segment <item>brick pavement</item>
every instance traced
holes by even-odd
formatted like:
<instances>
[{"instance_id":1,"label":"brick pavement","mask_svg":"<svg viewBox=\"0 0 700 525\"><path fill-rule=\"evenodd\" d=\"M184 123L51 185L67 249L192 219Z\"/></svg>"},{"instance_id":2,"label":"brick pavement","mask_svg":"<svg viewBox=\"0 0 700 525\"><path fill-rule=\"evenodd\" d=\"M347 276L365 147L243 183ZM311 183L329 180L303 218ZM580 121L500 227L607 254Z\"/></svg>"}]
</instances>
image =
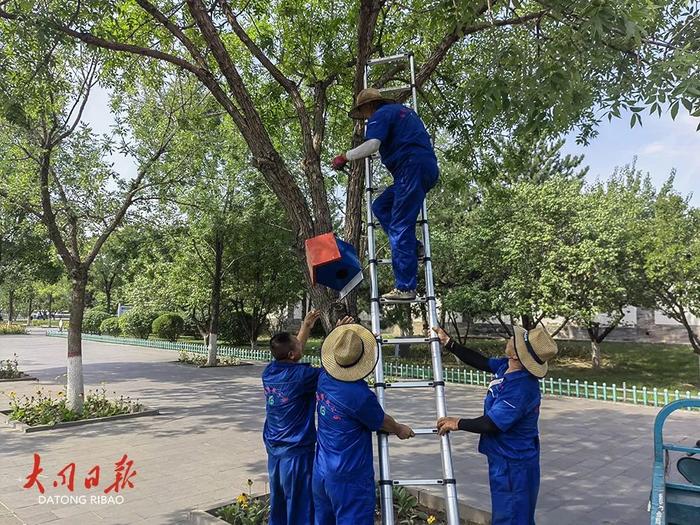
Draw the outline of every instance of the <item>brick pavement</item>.
<instances>
[{"instance_id":1,"label":"brick pavement","mask_svg":"<svg viewBox=\"0 0 700 525\"><path fill-rule=\"evenodd\" d=\"M264 401L258 381L263 365L216 369L201 369L175 364L176 352L88 342L84 346L84 366L87 389L100 387L139 399L145 404L160 409L159 416L77 427L26 435L0 427L0 525L35 524L184 524L189 509L206 508L243 492L248 478L255 480L254 491L265 490L266 457L260 435L264 414ZM647 522L646 506L651 469L652 443L651 430L656 409L591 401L548 397L543 401L541 421L542 445L542 482L537 517L538 525L604 524L635 525ZM41 453L44 485L49 485L58 470L73 460L78 466L75 495L89 494L77 484L95 463L103 466L102 488L113 474L111 464L127 453L136 466L135 488L123 493L124 502L118 505L39 503L39 493L22 489L25 476L30 472L33 452ZM65 340L35 336L0 336L0 360L18 353L21 368L39 378L43 388L59 391L65 371ZM476 436L454 434L452 439L460 499L473 507L489 510L489 493L485 459L476 452ZM426 443L431 437L421 435L412 441L391 444L394 477L440 477L438 443ZM401 420L427 426L417 415L435 413L430 393L410 395L387 393L388 410ZM466 416L479 414L484 389L449 385L448 406L451 414ZM670 421L669 436L689 444L700 436L700 416L684 413ZM33 392L37 383L0 384L0 391ZM46 486L46 495L69 494L63 489ZM0 393L0 409L6 409L9 400Z\"/></svg>"}]
</instances>

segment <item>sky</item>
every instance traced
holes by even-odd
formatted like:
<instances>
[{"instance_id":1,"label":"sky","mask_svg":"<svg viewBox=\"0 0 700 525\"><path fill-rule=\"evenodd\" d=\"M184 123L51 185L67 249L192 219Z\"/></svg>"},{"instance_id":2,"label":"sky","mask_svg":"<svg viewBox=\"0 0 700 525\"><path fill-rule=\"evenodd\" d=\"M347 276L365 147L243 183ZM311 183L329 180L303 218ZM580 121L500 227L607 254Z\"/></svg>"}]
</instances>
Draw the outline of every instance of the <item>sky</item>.
<instances>
[{"instance_id":1,"label":"sky","mask_svg":"<svg viewBox=\"0 0 700 525\"><path fill-rule=\"evenodd\" d=\"M666 181L675 167L676 173L673 186L683 195L692 195L691 204L700 208L700 132L696 131L700 118L690 117L682 107L674 122L666 111L661 117L645 115L643 126L629 127L629 115L622 115L621 119L606 120L599 126L599 135L586 146L576 145L575 134L569 135L563 149L564 153L584 155L583 164L591 167L587 176L588 181L606 180L616 167L631 163L637 156L637 168L649 174L654 185L658 187ZM84 119L99 133L109 133L113 121L109 109L109 93L98 86L93 92L84 113ZM132 159L115 152L111 159L117 172L124 177L132 178L136 173L136 167Z\"/></svg>"},{"instance_id":2,"label":"sky","mask_svg":"<svg viewBox=\"0 0 700 525\"><path fill-rule=\"evenodd\" d=\"M685 196L692 195L691 202L695 207L700 207L700 131L696 131L700 118L693 118L681 109L674 122L666 111L661 117L644 115L643 127L630 128L629 123L630 116L623 114L621 119L606 120L599 128L599 135L587 146L576 145L574 133L569 136L563 149L565 153L584 155L583 164L591 167L587 176L588 181L605 180L612 174L615 167L629 164L637 157L637 168L644 172L648 172L654 185L658 187L666 181L675 167L676 172L674 183L675 189Z\"/></svg>"}]
</instances>

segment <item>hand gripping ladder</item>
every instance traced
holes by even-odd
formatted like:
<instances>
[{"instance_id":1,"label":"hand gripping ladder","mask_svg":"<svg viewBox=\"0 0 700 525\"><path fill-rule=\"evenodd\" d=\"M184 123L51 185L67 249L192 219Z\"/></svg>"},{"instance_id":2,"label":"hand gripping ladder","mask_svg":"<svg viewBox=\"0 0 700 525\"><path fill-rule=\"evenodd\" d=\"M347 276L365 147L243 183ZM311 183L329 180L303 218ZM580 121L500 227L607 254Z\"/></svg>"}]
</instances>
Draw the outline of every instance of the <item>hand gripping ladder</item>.
<instances>
[{"instance_id":1,"label":"hand gripping ladder","mask_svg":"<svg viewBox=\"0 0 700 525\"><path fill-rule=\"evenodd\" d=\"M379 357L375 372L375 388L379 403L384 409L386 388L433 388L435 395L437 418L446 416L444 385L440 343L438 337L405 337L385 339L380 336L378 340ZM447 525L459 525L457 494L453 468L449 435L439 437L442 462L442 479L392 479L389 460L389 435L378 431L379 477L382 525L394 525L392 487L397 486L420 486L443 485L445 492ZM385 383L381 348L383 344L428 344L432 353L433 381L406 381L390 383ZM377 274L378 264L391 264L391 259L377 259L375 229L379 225L374 220L372 209L373 194L375 190L373 184L372 159L368 157L365 161L366 200L368 252L370 273L372 330L376 334L381 334L381 306L393 302L380 299ZM430 247L427 206L424 200L418 223L422 226L426 295L415 299L414 303L427 303L430 326L438 326ZM410 91L413 110L417 112L417 99L414 56L410 53L369 60L365 66L364 77L364 87L368 87L368 78L371 66L408 61L411 77L411 85L381 89L382 93L394 93ZM436 427L414 429L416 435L437 435Z\"/></svg>"}]
</instances>

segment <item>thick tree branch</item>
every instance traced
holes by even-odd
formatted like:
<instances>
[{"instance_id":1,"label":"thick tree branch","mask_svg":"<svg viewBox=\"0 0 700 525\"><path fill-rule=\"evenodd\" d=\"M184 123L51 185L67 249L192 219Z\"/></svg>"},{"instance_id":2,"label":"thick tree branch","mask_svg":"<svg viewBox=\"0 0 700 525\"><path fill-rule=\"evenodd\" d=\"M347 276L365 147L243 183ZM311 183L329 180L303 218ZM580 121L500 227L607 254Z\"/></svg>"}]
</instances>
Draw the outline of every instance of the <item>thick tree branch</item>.
<instances>
[{"instance_id":1,"label":"thick tree branch","mask_svg":"<svg viewBox=\"0 0 700 525\"><path fill-rule=\"evenodd\" d=\"M172 133L165 137L160 146L140 169L135 178L130 184L130 188L125 197L122 204L107 228L101 234L97 239L90 253L86 258L85 263L88 267L92 263L107 239L120 224L132 203L135 196L141 189L141 183L144 178L153 164L164 154L175 135Z\"/></svg>"},{"instance_id":2,"label":"thick tree branch","mask_svg":"<svg viewBox=\"0 0 700 525\"><path fill-rule=\"evenodd\" d=\"M533 20L543 17L547 12L547 10L542 10L537 12L517 17L500 20L489 21L469 26L460 26L450 33L446 35L436 47L425 62L416 73L416 81L417 87L422 86L430 77L444 59L447 54L454 44L466 36L496 27L521 25ZM407 95L401 98L405 100Z\"/></svg>"},{"instance_id":3,"label":"thick tree branch","mask_svg":"<svg viewBox=\"0 0 700 525\"><path fill-rule=\"evenodd\" d=\"M208 70L206 61L196 45L188 38L180 27L174 23L152 3L146 0L136 0L140 7L167 29L170 33L182 43L200 68L203 70Z\"/></svg>"},{"instance_id":4,"label":"thick tree branch","mask_svg":"<svg viewBox=\"0 0 700 525\"><path fill-rule=\"evenodd\" d=\"M318 233L323 233L331 230L330 211L323 176L320 167L320 158L319 153L314 143L314 135L309 114L297 85L284 75L278 67L273 63L250 37L241 25L227 0L217 0L230 26L238 38L246 47L254 58L259 61L272 76L284 89L290 97L299 121L304 152L304 171L307 177L313 205L313 209Z\"/></svg>"},{"instance_id":5,"label":"thick tree branch","mask_svg":"<svg viewBox=\"0 0 700 525\"><path fill-rule=\"evenodd\" d=\"M372 53L377 21L385 0L361 0L358 18L356 62L353 83L353 93L357 94L364 86L364 80L365 66ZM364 162L352 162L347 186L346 205L345 239L359 250L362 230L362 207L364 172ZM364 129L360 122L356 122L351 144L353 148L361 143L364 137ZM352 293L349 299L353 299Z\"/></svg>"},{"instance_id":6,"label":"thick tree branch","mask_svg":"<svg viewBox=\"0 0 700 525\"><path fill-rule=\"evenodd\" d=\"M79 264L79 259L73 257L69 251L59 230L56 220L56 216L52 208L49 186L49 177L51 166L51 160L52 150L49 148L44 148L41 155L41 163L39 171L40 193L42 210L41 219L48 231L49 236L57 250L67 269L74 270Z\"/></svg>"},{"instance_id":7,"label":"thick tree branch","mask_svg":"<svg viewBox=\"0 0 700 525\"><path fill-rule=\"evenodd\" d=\"M69 112L62 127L68 126L68 129L56 136L53 140L51 146L55 146L72 134L80 123L85 108L90 95L90 91L95 84L93 81L97 70L97 60L93 57L87 74L80 89L73 106ZM79 104L78 112L72 125L69 123L74 111Z\"/></svg>"}]
</instances>

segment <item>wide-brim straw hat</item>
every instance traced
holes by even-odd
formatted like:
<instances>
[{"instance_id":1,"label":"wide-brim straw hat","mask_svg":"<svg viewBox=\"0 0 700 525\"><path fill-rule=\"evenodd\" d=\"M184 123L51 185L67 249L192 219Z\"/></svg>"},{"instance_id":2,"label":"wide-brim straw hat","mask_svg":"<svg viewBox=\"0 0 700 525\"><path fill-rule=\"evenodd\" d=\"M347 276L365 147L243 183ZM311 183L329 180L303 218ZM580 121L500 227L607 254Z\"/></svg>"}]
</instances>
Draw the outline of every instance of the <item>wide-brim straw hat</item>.
<instances>
[{"instance_id":1,"label":"wide-brim straw hat","mask_svg":"<svg viewBox=\"0 0 700 525\"><path fill-rule=\"evenodd\" d=\"M322 344L321 353L321 359L323 367L330 375L336 379L349 382L362 379L368 375L374 370L378 359L377 340L370 330L358 324L348 324L337 327L330 332Z\"/></svg>"},{"instance_id":2,"label":"wide-brim straw hat","mask_svg":"<svg viewBox=\"0 0 700 525\"><path fill-rule=\"evenodd\" d=\"M541 378L545 376L548 371L548 361L554 357L558 352L557 344L545 328L539 326L529 331L519 326L514 326L514 333L515 351L518 358L525 369L536 377Z\"/></svg>"},{"instance_id":3,"label":"wide-brim straw hat","mask_svg":"<svg viewBox=\"0 0 700 525\"><path fill-rule=\"evenodd\" d=\"M379 90L375 88L366 88L359 92L356 98L355 106L350 110L348 114L351 118L358 119L363 118L359 111L361 107L369 103L374 102L394 103L396 100L383 96Z\"/></svg>"}]
</instances>

